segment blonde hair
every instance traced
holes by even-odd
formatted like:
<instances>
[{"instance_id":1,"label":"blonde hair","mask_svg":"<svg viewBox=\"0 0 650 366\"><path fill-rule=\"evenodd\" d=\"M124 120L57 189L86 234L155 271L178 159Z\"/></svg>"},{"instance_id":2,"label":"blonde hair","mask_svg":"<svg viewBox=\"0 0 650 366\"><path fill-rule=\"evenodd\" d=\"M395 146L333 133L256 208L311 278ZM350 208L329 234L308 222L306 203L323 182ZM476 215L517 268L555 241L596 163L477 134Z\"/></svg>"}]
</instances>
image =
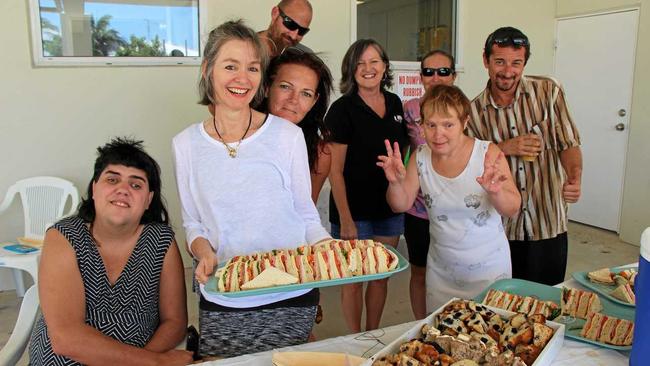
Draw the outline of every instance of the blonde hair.
<instances>
[{"instance_id":1,"label":"blonde hair","mask_svg":"<svg viewBox=\"0 0 650 366\"><path fill-rule=\"evenodd\" d=\"M453 109L456 113L458 118L462 123L469 115L470 111L470 102L466 95L458 87L440 84L433 87L426 92L420 103L421 120L425 121L426 117L436 114L449 117L450 115L449 111Z\"/></svg>"}]
</instances>

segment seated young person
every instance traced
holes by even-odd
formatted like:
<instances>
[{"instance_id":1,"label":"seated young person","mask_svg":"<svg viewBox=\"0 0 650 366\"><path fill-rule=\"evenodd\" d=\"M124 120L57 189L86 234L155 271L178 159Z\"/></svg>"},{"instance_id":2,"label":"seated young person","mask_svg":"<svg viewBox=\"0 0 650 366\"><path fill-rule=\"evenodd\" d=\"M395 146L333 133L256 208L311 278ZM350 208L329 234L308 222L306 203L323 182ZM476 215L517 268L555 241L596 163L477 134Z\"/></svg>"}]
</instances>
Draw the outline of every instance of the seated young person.
<instances>
[{"instance_id":1,"label":"seated young person","mask_svg":"<svg viewBox=\"0 0 650 366\"><path fill-rule=\"evenodd\" d=\"M172 229L168 225L168 215L161 196L160 166L143 150L141 142L118 138L99 148L92 179L88 186L87 197L81 204L77 215L63 219L48 229L45 237L39 272L39 292L42 314L33 331L29 349L31 365L109 364L116 365L184 365L192 362L191 352L173 349L184 337L187 324L186 297L182 262Z\"/></svg>"}]
</instances>

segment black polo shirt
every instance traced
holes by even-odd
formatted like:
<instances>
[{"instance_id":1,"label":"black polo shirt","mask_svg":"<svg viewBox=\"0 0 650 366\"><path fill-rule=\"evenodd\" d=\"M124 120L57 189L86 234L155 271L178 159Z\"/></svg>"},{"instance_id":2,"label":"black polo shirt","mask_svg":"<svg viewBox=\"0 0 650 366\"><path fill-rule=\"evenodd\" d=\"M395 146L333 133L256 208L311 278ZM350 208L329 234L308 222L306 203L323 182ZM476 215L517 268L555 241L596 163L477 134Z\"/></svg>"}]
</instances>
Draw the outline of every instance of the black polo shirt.
<instances>
[{"instance_id":1,"label":"black polo shirt","mask_svg":"<svg viewBox=\"0 0 650 366\"><path fill-rule=\"evenodd\" d=\"M385 116L381 118L368 106L356 92L349 95L344 95L334 102L328 111L325 122L331 132L332 142L348 145L343 174L345 180L347 198L352 216L355 221L385 219L396 215L389 207L386 200L386 192L388 184L382 168L376 165L378 155L386 155L384 140L389 139L392 144L395 140L400 144L400 148L408 145L408 138L401 101L397 95L384 91L386 110ZM329 214L331 223L340 224L339 215L332 194L330 194L330 207Z\"/></svg>"}]
</instances>

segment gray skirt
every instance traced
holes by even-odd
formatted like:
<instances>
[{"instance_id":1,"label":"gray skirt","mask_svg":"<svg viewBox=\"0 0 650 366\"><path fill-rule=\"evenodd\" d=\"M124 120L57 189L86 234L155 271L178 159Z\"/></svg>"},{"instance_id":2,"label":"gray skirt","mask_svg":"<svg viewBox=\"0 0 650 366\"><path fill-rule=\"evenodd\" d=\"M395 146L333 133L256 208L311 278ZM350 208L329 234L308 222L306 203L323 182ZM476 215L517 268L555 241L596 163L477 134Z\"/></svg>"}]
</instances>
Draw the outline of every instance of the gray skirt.
<instances>
[{"instance_id":1,"label":"gray skirt","mask_svg":"<svg viewBox=\"0 0 650 366\"><path fill-rule=\"evenodd\" d=\"M305 307L280 307L276 308L222 312L218 311L199 309L200 347L201 356L233 357L245 354L267 351L278 348L301 344L306 342L313 327L318 306L307 306Z\"/></svg>"}]
</instances>

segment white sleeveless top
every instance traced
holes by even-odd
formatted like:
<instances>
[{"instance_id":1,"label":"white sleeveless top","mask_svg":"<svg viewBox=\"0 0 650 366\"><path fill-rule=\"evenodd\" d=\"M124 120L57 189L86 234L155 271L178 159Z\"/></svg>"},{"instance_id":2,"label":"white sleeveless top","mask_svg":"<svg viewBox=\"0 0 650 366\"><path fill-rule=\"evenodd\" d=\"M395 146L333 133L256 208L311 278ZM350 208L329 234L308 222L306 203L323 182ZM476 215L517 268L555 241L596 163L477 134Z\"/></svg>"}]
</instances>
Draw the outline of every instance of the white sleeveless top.
<instances>
[{"instance_id":1,"label":"white sleeveless top","mask_svg":"<svg viewBox=\"0 0 650 366\"><path fill-rule=\"evenodd\" d=\"M511 261L508 241L505 235L501 217L489 201L487 193L476 180L483 172L485 156L490 142L475 139L471 155L466 167L457 177L449 178L439 175L433 168L430 149L426 144L418 147L417 156L417 165L419 180L430 222L431 241L427 261L427 312L433 311L453 297L471 299L493 282L498 279L511 277Z\"/></svg>"}]
</instances>

